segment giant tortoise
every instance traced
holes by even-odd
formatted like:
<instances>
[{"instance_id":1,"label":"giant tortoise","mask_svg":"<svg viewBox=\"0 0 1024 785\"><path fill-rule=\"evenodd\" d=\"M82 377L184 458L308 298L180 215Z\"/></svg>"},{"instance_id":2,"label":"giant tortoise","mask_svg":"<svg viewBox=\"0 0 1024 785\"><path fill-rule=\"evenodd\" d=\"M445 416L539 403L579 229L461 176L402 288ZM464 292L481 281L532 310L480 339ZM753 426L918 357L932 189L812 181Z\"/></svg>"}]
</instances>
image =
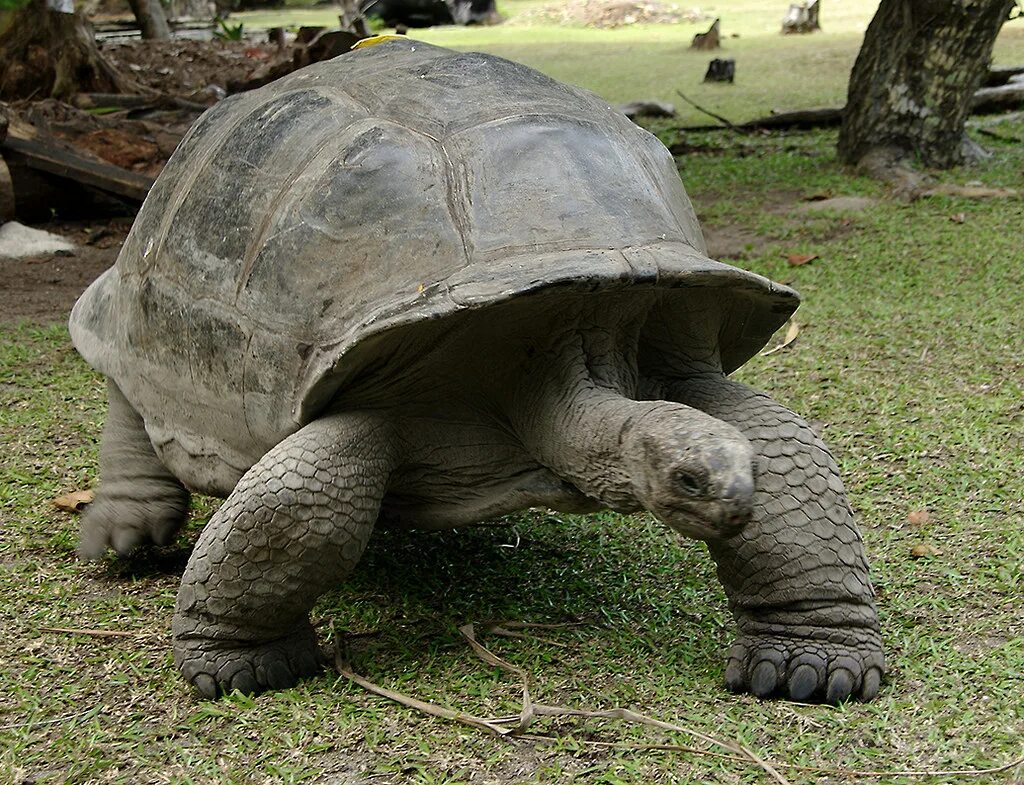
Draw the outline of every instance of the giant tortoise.
<instances>
[{"instance_id":1,"label":"giant tortoise","mask_svg":"<svg viewBox=\"0 0 1024 785\"><path fill-rule=\"evenodd\" d=\"M78 301L69 321L76 349L108 379L109 411L100 446L100 489L81 524L80 555L89 558L171 540L186 517L191 490L227 498L202 532L182 578L173 624L175 663L201 695L283 688L318 670L318 648L307 614L316 600L355 567L375 526L435 529L463 526L536 505L575 513L648 511L676 531L707 542L740 630L724 675L731 690L833 702L877 694L884 665L869 570L835 462L815 433L795 413L727 376L759 350L799 304L795 291L710 258L670 154L657 140L594 96L507 60L399 39L361 48L221 102L202 116L179 146L147 198L117 261Z\"/></svg>"}]
</instances>

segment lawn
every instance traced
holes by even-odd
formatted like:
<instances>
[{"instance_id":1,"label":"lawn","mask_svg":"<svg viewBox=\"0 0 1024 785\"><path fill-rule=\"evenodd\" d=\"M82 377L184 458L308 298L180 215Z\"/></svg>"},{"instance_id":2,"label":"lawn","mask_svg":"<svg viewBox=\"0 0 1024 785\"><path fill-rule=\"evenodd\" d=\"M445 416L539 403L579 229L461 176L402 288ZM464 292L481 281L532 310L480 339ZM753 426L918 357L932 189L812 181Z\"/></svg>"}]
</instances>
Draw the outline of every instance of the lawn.
<instances>
[{"instance_id":1,"label":"lawn","mask_svg":"<svg viewBox=\"0 0 1024 785\"><path fill-rule=\"evenodd\" d=\"M786 349L754 359L736 375L804 413L824 434L840 463L871 561L891 673L876 702L830 707L762 701L725 692L722 671L733 628L704 546L680 539L647 517L572 516L533 511L482 528L446 533L384 533L376 537L355 575L318 605L314 615L324 644L338 643L356 671L381 686L479 716L517 715L522 695L517 678L478 659L457 628L474 621L482 644L528 674L533 698L541 703L597 710L623 707L745 747L771 763L788 782L963 782L968 775L909 776L907 770L941 772L1018 765L975 781L1010 783L1024 779L1024 579L1024 253L1020 244L1021 200L936 197L909 204L890 200L876 183L851 176L836 164L831 132L767 136L687 135L701 150L676 159L712 244L730 248L731 262L795 286L804 294L798 339ZM176 588L190 545L218 502L201 498L179 544L122 562L79 563L74 556L76 518L53 507L54 496L93 484L104 409L103 381L76 356L62 325L0 323L0 683L0 783L580 783L769 782L766 772L686 733L601 719L538 719L531 739L500 739L399 706L330 673L279 693L206 702L194 698L171 665L169 628ZM995 153L984 165L945 174L949 180L1019 188L1024 159L1021 120L988 124L979 140ZM831 195L871 198L862 212L808 212L809 198ZM475 33L497 52L501 28L433 32L470 47ZM575 43L530 50L568 68ZM651 94L649 61L634 51L633 78ZM488 622L527 623L518 639L486 631ZM766 81L769 105L789 104L786 88ZM818 255L808 264L791 268L785 254ZM577 60L579 82L603 69ZM680 141L670 125L655 128L667 143Z\"/></svg>"},{"instance_id":2,"label":"lawn","mask_svg":"<svg viewBox=\"0 0 1024 785\"><path fill-rule=\"evenodd\" d=\"M700 12L721 19L724 48L712 54L688 49L695 33L707 30L709 20L668 25L629 25L613 29L553 25L537 18L537 9L582 1L503 0L498 7L509 18L505 24L489 27L447 27L410 31L410 36L433 44L491 53L522 62L558 79L592 90L613 103L650 98L674 103L684 126L714 122L681 100L676 91L737 123L773 112L820 106L840 106L845 102L847 79L865 30L878 4L872 0L845 0L824 4L821 19L823 32L806 36L783 36L778 34L785 5L746 0L723 0L713 5L699 5ZM259 29L276 25L337 24L337 12L331 9L292 7L278 11L234 15L248 28ZM1005 24L993 55L997 64L1024 64L1024 18ZM712 57L735 58L737 75L734 85L701 82Z\"/></svg>"}]
</instances>

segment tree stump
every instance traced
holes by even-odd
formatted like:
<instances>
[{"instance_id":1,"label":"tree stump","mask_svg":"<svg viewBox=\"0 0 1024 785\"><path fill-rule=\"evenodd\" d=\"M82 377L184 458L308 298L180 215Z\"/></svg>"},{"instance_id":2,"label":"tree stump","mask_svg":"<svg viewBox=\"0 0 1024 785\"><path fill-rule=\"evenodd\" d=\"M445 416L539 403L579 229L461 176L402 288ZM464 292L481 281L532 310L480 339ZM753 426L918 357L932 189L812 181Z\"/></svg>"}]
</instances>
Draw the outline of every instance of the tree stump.
<instances>
[{"instance_id":1,"label":"tree stump","mask_svg":"<svg viewBox=\"0 0 1024 785\"><path fill-rule=\"evenodd\" d=\"M809 0L811 1L791 4L783 20L781 33L786 34L805 34L820 31L819 14L820 7L819 0Z\"/></svg>"},{"instance_id":2,"label":"tree stump","mask_svg":"<svg viewBox=\"0 0 1024 785\"><path fill-rule=\"evenodd\" d=\"M716 18L707 32L696 34L693 39L690 48L703 51L708 51L720 48L720 19Z\"/></svg>"},{"instance_id":3,"label":"tree stump","mask_svg":"<svg viewBox=\"0 0 1024 785\"><path fill-rule=\"evenodd\" d=\"M88 22L79 14L55 9L47 0L31 0L28 5L15 12L9 25L0 35L0 98L7 99L55 97L66 98L79 92L146 92L142 86L118 73L100 53Z\"/></svg>"},{"instance_id":4,"label":"tree stump","mask_svg":"<svg viewBox=\"0 0 1024 785\"><path fill-rule=\"evenodd\" d=\"M708 68L703 81L708 82L724 82L733 83L735 74L735 59L719 59L717 58L710 61Z\"/></svg>"}]
</instances>

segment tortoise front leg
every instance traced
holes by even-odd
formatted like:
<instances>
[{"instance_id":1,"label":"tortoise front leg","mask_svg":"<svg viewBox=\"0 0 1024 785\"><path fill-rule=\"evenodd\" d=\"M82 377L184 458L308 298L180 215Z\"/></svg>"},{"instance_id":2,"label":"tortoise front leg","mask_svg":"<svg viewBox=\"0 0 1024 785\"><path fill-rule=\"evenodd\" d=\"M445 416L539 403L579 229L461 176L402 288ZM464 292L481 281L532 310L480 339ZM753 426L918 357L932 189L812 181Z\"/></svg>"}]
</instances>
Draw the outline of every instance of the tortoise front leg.
<instances>
[{"instance_id":1,"label":"tortoise front leg","mask_svg":"<svg viewBox=\"0 0 1024 785\"><path fill-rule=\"evenodd\" d=\"M374 526L393 465L389 429L375 418L361 415L336 415L313 422L277 445L247 472L201 534L182 579L173 625L175 662L185 678L206 698L237 689L248 694L293 686L299 678L314 674L319 668L318 649L307 615L318 597L351 571L361 556Z\"/></svg>"},{"instance_id":2,"label":"tortoise front leg","mask_svg":"<svg viewBox=\"0 0 1024 785\"><path fill-rule=\"evenodd\" d=\"M885 664L867 562L836 465L827 448L799 416L759 392L714 372L665 382L661 395L700 409L735 426L753 443L759 464L752 519L738 536L708 542L741 634L730 652L726 683L734 691L749 690L761 698L780 693L800 701L814 697L834 704L853 695L869 701L877 692Z\"/></svg>"},{"instance_id":3,"label":"tortoise front leg","mask_svg":"<svg viewBox=\"0 0 1024 785\"><path fill-rule=\"evenodd\" d=\"M108 379L108 413L102 436L99 456L100 484L96 499L86 510L81 520L78 553L84 559L98 559L110 547L123 557L141 546L151 543L168 545L187 518L190 494L157 457L141 417L135 410L112 379Z\"/></svg>"}]
</instances>

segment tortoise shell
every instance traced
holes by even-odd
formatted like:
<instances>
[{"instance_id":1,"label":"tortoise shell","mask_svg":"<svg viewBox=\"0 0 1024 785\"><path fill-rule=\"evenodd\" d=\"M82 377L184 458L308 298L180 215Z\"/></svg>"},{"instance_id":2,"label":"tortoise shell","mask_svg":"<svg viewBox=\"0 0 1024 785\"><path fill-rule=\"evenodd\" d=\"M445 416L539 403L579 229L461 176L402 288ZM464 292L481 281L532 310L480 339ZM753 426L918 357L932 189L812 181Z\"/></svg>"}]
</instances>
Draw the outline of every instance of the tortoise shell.
<instances>
[{"instance_id":1,"label":"tortoise shell","mask_svg":"<svg viewBox=\"0 0 1024 785\"><path fill-rule=\"evenodd\" d=\"M634 287L715 290L724 315L716 347L727 372L737 367L760 349L797 306L797 294L760 276L708 259L702 234L670 154L660 142L596 96L499 57L453 51L405 39L389 40L303 69L262 88L223 100L198 120L156 180L117 260L79 299L69 321L74 344L89 363L114 380L143 417L157 451L173 442L192 456L217 456L236 478L274 444L317 416L369 360L355 348L413 325L559 288L588 291Z\"/></svg>"}]
</instances>

